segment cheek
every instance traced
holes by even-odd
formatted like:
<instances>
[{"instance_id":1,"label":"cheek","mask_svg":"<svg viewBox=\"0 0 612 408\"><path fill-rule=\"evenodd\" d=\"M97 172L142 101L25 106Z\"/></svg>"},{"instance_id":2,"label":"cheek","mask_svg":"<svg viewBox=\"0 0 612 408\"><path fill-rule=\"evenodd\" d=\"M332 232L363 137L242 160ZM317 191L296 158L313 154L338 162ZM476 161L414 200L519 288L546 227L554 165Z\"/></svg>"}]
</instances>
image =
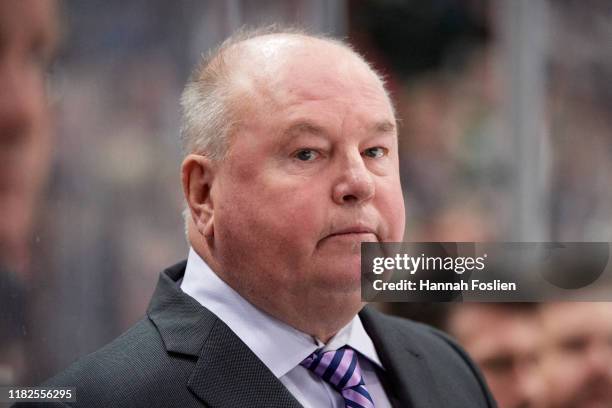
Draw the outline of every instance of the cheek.
<instances>
[{"instance_id":1,"label":"cheek","mask_svg":"<svg viewBox=\"0 0 612 408\"><path fill-rule=\"evenodd\" d=\"M562 353L559 353L547 361L547 378L550 386L554 389L561 395L568 395L573 393L578 385L581 381L582 375L580 367L573 361Z\"/></svg>"},{"instance_id":2,"label":"cheek","mask_svg":"<svg viewBox=\"0 0 612 408\"><path fill-rule=\"evenodd\" d=\"M291 247L296 257L301 253L308 254L316 243L323 226L325 201L320 188L315 184L309 184L289 176L260 174L255 176L252 171L248 177L234 177L225 183L224 195L221 200L223 204L219 210L218 226L229 233L233 239L249 240L249 245L260 249L266 248L266 252L292 253L286 249Z\"/></svg>"},{"instance_id":3,"label":"cheek","mask_svg":"<svg viewBox=\"0 0 612 408\"><path fill-rule=\"evenodd\" d=\"M401 186L398 180L390 180L387 182L381 183L377 186L376 201L376 206L385 225L387 233L383 240L391 242L398 242L403 241L405 225L405 209Z\"/></svg>"},{"instance_id":4,"label":"cheek","mask_svg":"<svg viewBox=\"0 0 612 408\"><path fill-rule=\"evenodd\" d=\"M238 276L241 285L245 285L245 291L258 287L282 287L286 289L298 287L305 281L305 266L312 264L311 258L320 234L324 214L320 196L315 191L302 187L298 187L277 177L275 182L251 176L250 180L234 180L226 185L227 190L221 208L215 210L215 238L219 257L229 270L242 271L249 271L249 274Z\"/></svg>"}]
</instances>

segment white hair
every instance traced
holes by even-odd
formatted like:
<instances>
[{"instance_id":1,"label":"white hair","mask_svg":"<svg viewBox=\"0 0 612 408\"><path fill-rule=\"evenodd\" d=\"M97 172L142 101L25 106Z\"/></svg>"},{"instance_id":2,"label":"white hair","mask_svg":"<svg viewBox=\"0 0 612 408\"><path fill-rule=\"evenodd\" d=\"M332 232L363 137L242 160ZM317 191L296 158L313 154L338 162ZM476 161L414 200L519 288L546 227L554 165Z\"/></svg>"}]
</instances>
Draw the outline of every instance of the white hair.
<instances>
[{"instance_id":1,"label":"white hair","mask_svg":"<svg viewBox=\"0 0 612 408\"><path fill-rule=\"evenodd\" d=\"M259 36L271 34L306 34L297 28L281 28L275 25L252 30L240 29L222 43L207 54L195 69L187 83L181 97L182 119L181 136L184 154L195 153L205 155L216 161L223 159L227 151L229 134L236 121L233 110L237 103L231 99L231 83L232 67L227 62L227 56L229 49L242 42Z\"/></svg>"},{"instance_id":2,"label":"white hair","mask_svg":"<svg viewBox=\"0 0 612 408\"><path fill-rule=\"evenodd\" d=\"M273 34L280 34L299 35L329 42L347 50L365 64L379 79L383 85L383 90L387 92L384 79L372 68L370 64L347 43L341 40L321 35L314 35L295 27L282 27L278 25L273 25L250 30L244 28L239 30L204 57L192 74L186 85L181 97L182 118L181 137L184 154L194 153L206 155L214 160L223 160L228 147L228 136L238 119L233 115L237 102L232 100L231 85L232 66L227 61L228 50L239 43L261 36Z\"/></svg>"}]
</instances>

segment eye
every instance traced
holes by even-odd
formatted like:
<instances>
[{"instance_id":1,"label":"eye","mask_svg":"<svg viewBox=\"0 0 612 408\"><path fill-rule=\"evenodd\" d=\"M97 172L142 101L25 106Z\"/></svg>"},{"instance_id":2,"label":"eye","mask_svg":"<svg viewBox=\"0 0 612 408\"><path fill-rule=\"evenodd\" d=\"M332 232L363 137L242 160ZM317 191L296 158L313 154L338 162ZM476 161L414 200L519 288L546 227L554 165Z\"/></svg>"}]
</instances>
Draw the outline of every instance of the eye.
<instances>
[{"instance_id":1,"label":"eye","mask_svg":"<svg viewBox=\"0 0 612 408\"><path fill-rule=\"evenodd\" d=\"M386 149L382 147L372 147L374 148L369 148L365 150L363 154L369 157L374 158L378 158L382 157L387 154L387 149Z\"/></svg>"},{"instance_id":2,"label":"eye","mask_svg":"<svg viewBox=\"0 0 612 408\"><path fill-rule=\"evenodd\" d=\"M311 161L316 159L319 155L315 150L309 149L303 149L298 151L297 151L294 156L295 157L299 160L302 161Z\"/></svg>"}]
</instances>

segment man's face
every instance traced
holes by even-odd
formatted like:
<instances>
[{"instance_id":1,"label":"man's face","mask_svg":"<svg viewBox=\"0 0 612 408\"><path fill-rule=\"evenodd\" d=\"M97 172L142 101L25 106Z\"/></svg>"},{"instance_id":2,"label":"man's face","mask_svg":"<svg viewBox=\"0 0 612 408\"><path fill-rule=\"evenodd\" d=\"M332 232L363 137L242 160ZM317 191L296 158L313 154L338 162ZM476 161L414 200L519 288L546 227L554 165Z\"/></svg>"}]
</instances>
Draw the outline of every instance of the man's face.
<instances>
[{"instance_id":1,"label":"man's face","mask_svg":"<svg viewBox=\"0 0 612 408\"><path fill-rule=\"evenodd\" d=\"M600 408L612 406L612 306L608 303L557 303L542 306L542 325L545 338L544 361L545 376L549 386L551 408Z\"/></svg>"},{"instance_id":2,"label":"man's face","mask_svg":"<svg viewBox=\"0 0 612 408\"><path fill-rule=\"evenodd\" d=\"M541 341L535 313L522 310L516 311L509 308L474 304L476 305L464 305L452 320L451 329L482 371L493 395L501 408L538 408L544 406L545 388L539 363Z\"/></svg>"},{"instance_id":3,"label":"man's face","mask_svg":"<svg viewBox=\"0 0 612 408\"><path fill-rule=\"evenodd\" d=\"M306 48L292 56L278 69L256 78L251 85L257 92L250 107L246 109L211 193L214 203L215 249L241 292L256 303L283 302L293 304L291 297L320 301L321 296L348 297L353 304L360 305L360 242L401 241L404 228L404 208L399 176L397 137L393 111L380 83L373 74L351 56L328 45L322 49ZM338 58L324 59L323 54L335 52Z\"/></svg>"},{"instance_id":4,"label":"man's face","mask_svg":"<svg viewBox=\"0 0 612 408\"><path fill-rule=\"evenodd\" d=\"M45 71L56 40L55 1L41 0L2 0L0 4L0 215L0 241L2 245L0 252L13 250L27 238L32 210L47 168L49 148L49 116L45 95Z\"/></svg>"}]
</instances>

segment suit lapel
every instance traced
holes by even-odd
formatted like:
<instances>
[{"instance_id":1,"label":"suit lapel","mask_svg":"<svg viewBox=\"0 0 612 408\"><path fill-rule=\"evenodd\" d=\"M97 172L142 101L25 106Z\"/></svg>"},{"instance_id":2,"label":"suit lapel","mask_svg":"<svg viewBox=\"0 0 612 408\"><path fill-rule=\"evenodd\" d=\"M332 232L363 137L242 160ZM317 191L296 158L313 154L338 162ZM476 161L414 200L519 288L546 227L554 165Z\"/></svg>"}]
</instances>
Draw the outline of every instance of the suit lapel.
<instances>
[{"instance_id":1,"label":"suit lapel","mask_svg":"<svg viewBox=\"0 0 612 408\"><path fill-rule=\"evenodd\" d=\"M412 340L406 333L400 333L396 326L386 320L388 318L367 305L360 314L365 329L372 340L387 374L388 384L393 388L393 392L399 400L401 407L410 407L414 408L443 406L435 393L431 392L434 383L432 375L418 348L416 340Z\"/></svg>"},{"instance_id":2,"label":"suit lapel","mask_svg":"<svg viewBox=\"0 0 612 408\"><path fill-rule=\"evenodd\" d=\"M216 316L180 290L177 282L183 276L186 263L182 262L168 269L161 274L156 290L148 310L148 316L158 329L167 351L196 357L197 361L186 385L189 389L193 393L208 406L217 407L234 407L238 406L261 407L292 407L297 408L302 407L286 388L241 340Z\"/></svg>"},{"instance_id":3,"label":"suit lapel","mask_svg":"<svg viewBox=\"0 0 612 408\"><path fill-rule=\"evenodd\" d=\"M260 407L302 407L287 389L241 340L221 321L218 319L202 349L199 359L188 383L188 387L199 397L208 404L215 407L235 407L239 406Z\"/></svg>"}]
</instances>

